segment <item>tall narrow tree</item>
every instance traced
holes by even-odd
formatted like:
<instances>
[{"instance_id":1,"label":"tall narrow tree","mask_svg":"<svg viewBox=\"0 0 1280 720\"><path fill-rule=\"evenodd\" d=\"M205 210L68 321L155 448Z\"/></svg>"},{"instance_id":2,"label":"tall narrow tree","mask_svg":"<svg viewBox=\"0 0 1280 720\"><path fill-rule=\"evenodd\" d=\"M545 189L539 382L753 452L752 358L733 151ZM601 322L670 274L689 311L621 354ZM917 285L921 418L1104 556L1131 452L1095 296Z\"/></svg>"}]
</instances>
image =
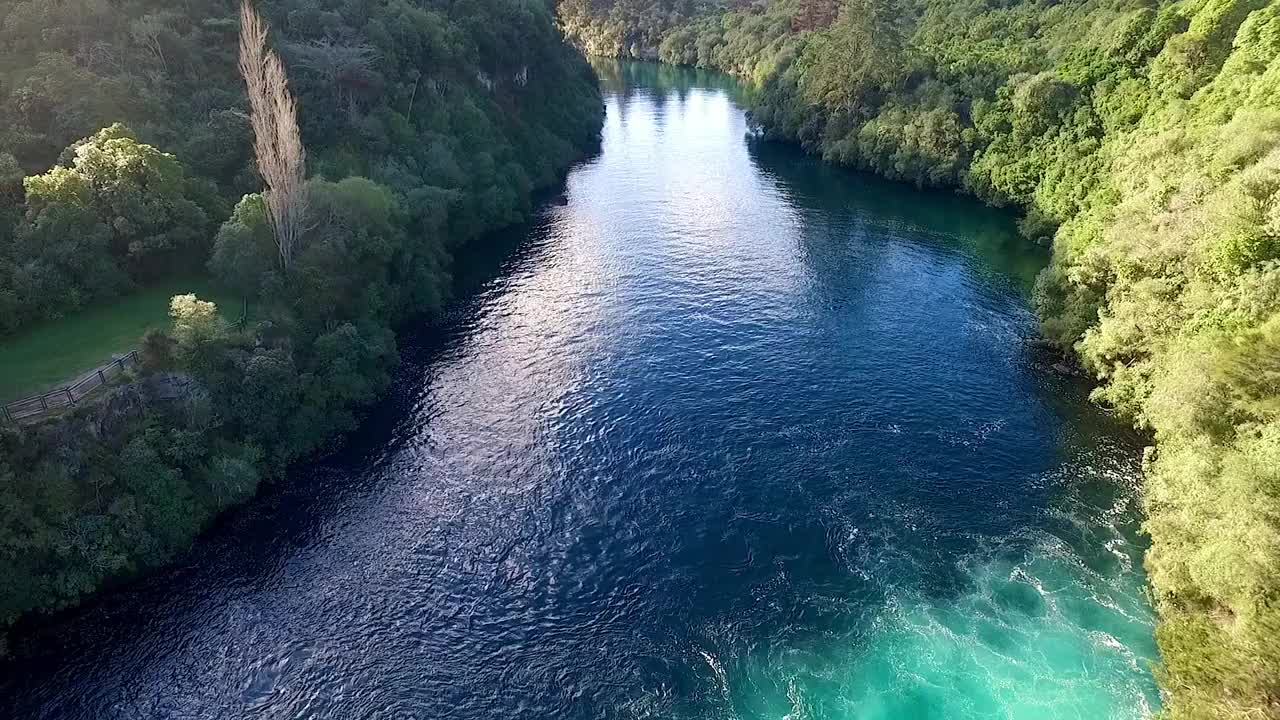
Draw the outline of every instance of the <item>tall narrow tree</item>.
<instances>
[{"instance_id":1,"label":"tall narrow tree","mask_svg":"<svg viewBox=\"0 0 1280 720\"><path fill-rule=\"evenodd\" d=\"M300 137L295 100L289 90L286 72L278 55L268 47L266 25L248 0L241 4L241 21L239 67L247 87L258 170L266 185L264 196L283 271L287 273L298 248L307 207L307 194L305 180L305 151Z\"/></svg>"}]
</instances>

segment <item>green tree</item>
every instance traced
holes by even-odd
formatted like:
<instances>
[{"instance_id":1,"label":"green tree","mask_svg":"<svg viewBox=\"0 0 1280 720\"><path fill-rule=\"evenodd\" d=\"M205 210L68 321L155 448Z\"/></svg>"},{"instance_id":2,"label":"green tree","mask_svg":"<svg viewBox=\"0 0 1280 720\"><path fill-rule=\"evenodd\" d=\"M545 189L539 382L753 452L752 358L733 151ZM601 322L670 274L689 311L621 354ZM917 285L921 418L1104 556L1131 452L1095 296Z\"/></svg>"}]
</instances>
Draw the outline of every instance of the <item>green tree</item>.
<instances>
[{"instance_id":1,"label":"green tree","mask_svg":"<svg viewBox=\"0 0 1280 720\"><path fill-rule=\"evenodd\" d=\"M277 264L277 250L275 246L264 200L260 194L245 195L236 206L231 217L219 228L209 262L209 270L224 286L240 292L246 300L259 298L262 294L264 286L270 286Z\"/></svg>"},{"instance_id":2,"label":"green tree","mask_svg":"<svg viewBox=\"0 0 1280 720\"><path fill-rule=\"evenodd\" d=\"M118 123L69 148L65 154L71 166L59 166L42 175L26 178L27 222L35 225L43 214L67 208L83 208L91 211L111 237L111 253L135 280L147 280L191 267L191 259L202 256L209 223L204 210L192 199L193 189L178 159L137 141L129 130Z\"/></svg>"}]
</instances>

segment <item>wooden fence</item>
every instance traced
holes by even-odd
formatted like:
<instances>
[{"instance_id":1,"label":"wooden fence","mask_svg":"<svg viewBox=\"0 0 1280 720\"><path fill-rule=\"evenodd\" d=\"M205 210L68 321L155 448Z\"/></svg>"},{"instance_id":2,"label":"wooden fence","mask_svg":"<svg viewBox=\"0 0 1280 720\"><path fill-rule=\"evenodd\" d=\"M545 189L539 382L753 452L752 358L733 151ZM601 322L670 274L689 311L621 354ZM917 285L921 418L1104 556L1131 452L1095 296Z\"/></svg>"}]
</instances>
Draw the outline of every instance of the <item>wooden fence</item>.
<instances>
[{"instance_id":1,"label":"wooden fence","mask_svg":"<svg viewBox=\"0 0 1280 720\"><path fill-rule=\"evenodd\" d=\"M9 422L14 423L36 418L61 408L74 406L82 399L124 372L128 366L138 366L138 351L132 351L127 354L117 358L112 362L84 376L74 383L57 389L4 404L3 409L3 418Z\"/></svg>"}]
</instances>

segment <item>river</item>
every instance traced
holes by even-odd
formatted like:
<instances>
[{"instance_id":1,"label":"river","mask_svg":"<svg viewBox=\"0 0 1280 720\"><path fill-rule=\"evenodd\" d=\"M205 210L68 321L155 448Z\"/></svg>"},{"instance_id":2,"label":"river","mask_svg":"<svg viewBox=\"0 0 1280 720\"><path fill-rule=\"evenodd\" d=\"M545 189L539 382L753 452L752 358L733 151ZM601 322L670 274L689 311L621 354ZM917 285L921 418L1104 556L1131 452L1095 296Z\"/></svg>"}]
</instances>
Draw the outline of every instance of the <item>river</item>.
<instances>
[{"instance_id":1,"label":"river","mask_svg":"<svg viewBox=\"0 0 1280 720\"><path fill-rule=\"evenodd\" d=\"M1156 656L1137 531L1140 440L1087 404L1085 386L1046 374L1019 340L1035 331L1028 297L1045 252L1017 238L1011 217L964 198L897 185L825 166L793 149L751 141L735 85L721 76L629 63L604 69L608 114L600 153L572 170L561 197L546 202L528 227L481 242L462 259L467 290L442 321L405 330L396 386L336 455L301 466L246 507L233 511L172 567L18 635L0 678L0 716L8 718L271 718L489 720L500 718L603 718L778 719L1141 718L1159 707L1150 667Z\"/></svg>"}]
</instances>

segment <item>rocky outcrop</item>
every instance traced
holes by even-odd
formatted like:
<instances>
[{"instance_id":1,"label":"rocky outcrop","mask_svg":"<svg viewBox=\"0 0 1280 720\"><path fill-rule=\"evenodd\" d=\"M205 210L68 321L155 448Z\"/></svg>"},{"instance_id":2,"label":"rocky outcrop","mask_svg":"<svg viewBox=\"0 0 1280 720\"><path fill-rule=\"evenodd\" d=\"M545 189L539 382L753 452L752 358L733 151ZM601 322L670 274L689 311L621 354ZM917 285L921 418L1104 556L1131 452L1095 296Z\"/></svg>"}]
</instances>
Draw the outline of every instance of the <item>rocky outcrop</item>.
<instances>
[{"instance_id":1,"label":"rocky outcrop","mask_svg":"<svg viewBox=\"0 0 1280 720\"><path fill-rule=\"evenodd\" d=\"M1043 372L1056 374L1060 376L1084 378L1089 376L1080 365L1074 354L1050 340L1039 337L1032 337L1023 339L1023 344L1030 352L1033 358L1033 366Z\"/></svg>"},{"instance_id":2,"label":"rocky outcrop","mask_svg":"<svg viewBox=\"0 0 1280 720\"><path fill-rule=\"evenodd\" d=\"M45 437L50 445L58 448L60 460L74 469L79 466L79 448L87 438L115 447L127 435L130 427L150 413L173 419L186 419L208 407L208 391L188 373L160 371L145 374L131 381L113 387L105 393L95 395L94 401L85 403L73 412L53 417L31 425L28 431Z\"/></svg>"}]
</instances>

